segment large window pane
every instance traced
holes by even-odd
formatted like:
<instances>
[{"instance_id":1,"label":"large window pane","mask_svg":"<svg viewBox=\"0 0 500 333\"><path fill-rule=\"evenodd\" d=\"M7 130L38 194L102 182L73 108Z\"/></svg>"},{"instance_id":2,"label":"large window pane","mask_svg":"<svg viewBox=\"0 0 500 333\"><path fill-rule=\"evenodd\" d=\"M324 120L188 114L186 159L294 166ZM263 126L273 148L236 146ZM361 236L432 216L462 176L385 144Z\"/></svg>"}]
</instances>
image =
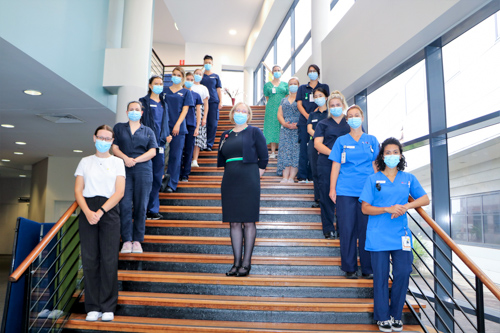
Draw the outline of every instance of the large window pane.
<instances>
[{"instance_id":1,"label":"large window pane","mask_svg":"<svg viewBox=\"0 0 500 333\"><path fill-rule=\"evenodd\" d=\"M304 40L306 36L311 30L311 0L300 0L297 5L294 11L295 15L295 46L298 47Z\"/></svg>"},{"instance_id":2,"label":"large window pane","mask_svg":"<svg viewBox=\"0 0 500 333\"><path fill-rule=\"evenodd\" d=\"M257 98L256 103L258 103L261 98L263 94L262 77L262 72L263 66L259 66L255 78L257 83L256 86L256 94Z\"/></svg>"},{"instance_id":3,"label":"large window pane","mask_svg":"<svg viewBox=\"0 0 500 333\"><path fill-rule=\"evenodd\" d=\"M492 112L500 110L500 60L500 44L498 40L498 24L499 12L493 15L443 47L443 58L445 86L447 125L452 126Z\"/></svg>"},{"instance_id":4,"label":"large window pane","mask_svg":"<svg viewBox=\"0 0 500 333\"><path fill-rule=\"evenodd\" d=\"M466 241L468 240L467 231L467 216L463 215L452 215L451 235L454 240L457 241Z\"/></svg>"},{"instance_id":5,"label":"large window pane","mask_svg":"<svg viewBox=\"0 0 500 333\"><path fill-rule=\"evenodd\" d=\"M289 18L283 29L278 37L277 42L277 64L283 67L286 63L291 57L291 22Z\"/></svg>"},{"instance_id":6,"label":"large window pane","mask_svg":"<svg viewBox=\"0 0 500 333\"><path fill-rule=\"evenodd\" d=\"M469 242L478 243L482 243L482 237L483 233L482 226L482 215L469 215L467 219L468 229L468 233L469 237L468 240Z\"/></svg>"},{"instance_id":7,"label":"large window pane","mask_svg":"<svg viewBox=\"0 0 500 333\"><path fill-rule=\"evenodd\" d=\"M489 244L500 246L500 215L484 215L483 219L484 227L484 243Z\"/></svg>"},{"instance_id":8,"label":"large window pane","mask_svg":"<svg viewBox=\"0 0 500 333\"><path fill-rule=\"evenodd\" d=\"M310 38L309 40L302 49L296 56L295 61L295 70L296 72L300 70L300 69L308 59L309 59L312 54L312 43Z\"/></svg>"},{"instance_id":9,"label":"large window pane","mask_svg":"<svg viewBox=\"0 0 500 333\"><path fill-rule=\"evenodd\" d=\"M417 64L368 95L367 100L369 133L376 136L380 142L389 137L394 137L404 142L426 135L428 131L427 92L426 86L425 63L426 62L422 61Z\"/></svg>"},{"instance_id":10,"label":"large window pane","mask_svg":"<svg viewBox=\"0 0 500 333\"><path fill-rule=\"evenodd\" d=\"M274 45L270 50L264 61L267 66L272 70L272 66L275 65L274 52ZM264 75L265 82L272 80L271 74L264 66L265 77Z\"/></svg>"},{"instance_id":11,"label":"large window pane","mask_svg":"<svg viewBox=\"0 0 500 333\"><path fill-rule=\"evenodd\" d=\"M244 81L244 72L221 71L220 76L221 80L223 83L223 88L227 88L231 93L234 97L236 102L243 101L243 93L242 89ZM226 93L222 93L222 101L224 105L232 105L231 99Z\"/></svg>"},{"instance_id":12,"label":"large window pane","mask_svg":"<svg viewBox=\"0 0 500 333\"><path fill-rule=\"evenodd\" d=\"M500 214L500 192L488 195L483 196L483 213L486 214Z\"/></svg>"}]
</instances>

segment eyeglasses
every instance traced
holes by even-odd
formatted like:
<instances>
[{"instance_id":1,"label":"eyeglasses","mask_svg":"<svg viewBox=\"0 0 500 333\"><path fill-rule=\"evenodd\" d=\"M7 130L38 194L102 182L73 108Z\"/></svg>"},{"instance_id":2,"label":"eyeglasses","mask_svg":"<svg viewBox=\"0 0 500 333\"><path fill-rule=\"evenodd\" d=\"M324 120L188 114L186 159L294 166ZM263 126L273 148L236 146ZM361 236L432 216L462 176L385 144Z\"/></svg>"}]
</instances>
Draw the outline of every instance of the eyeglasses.
<instances>
[{"instance_id":1,"label":"eyeglasses","mask_svg":"<svg viewBox=\"0 0 500 333\"><path fill-rule=\"evenodd\" d=\"M244 113L244 114L248 113L247 110L242 110L238 109L233 112L240 113Z\"/></svg>"},{"instance_id":2,"label":"eyeglasses","mask_svg":"<svg viewBox=\"0 0 500 333\"><path fill-rule=\"evenodd\" d=\"M102 141L111 142L113 141L113 138L108 137L96 136L97 139Z\"/></svg>"}]
</instances>

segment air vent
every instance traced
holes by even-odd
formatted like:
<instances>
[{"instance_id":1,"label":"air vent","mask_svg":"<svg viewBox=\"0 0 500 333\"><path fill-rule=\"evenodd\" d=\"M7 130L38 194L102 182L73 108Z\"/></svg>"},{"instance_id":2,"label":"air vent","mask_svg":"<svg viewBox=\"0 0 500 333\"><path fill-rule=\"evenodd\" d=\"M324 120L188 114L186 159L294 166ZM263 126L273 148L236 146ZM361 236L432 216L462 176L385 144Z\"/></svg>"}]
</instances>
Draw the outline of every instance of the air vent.
<instances>
[{"instance_id":1,"label":"air vent","mask_svg":"<svg viewBox=\"0 0 500 333\"><path fill-rule=\"evenodd\" d=\"M84 121L71 114L38 114L37 116L54 123L63 124L65 124L84 123Z\"/></svg>"}]
</instances>

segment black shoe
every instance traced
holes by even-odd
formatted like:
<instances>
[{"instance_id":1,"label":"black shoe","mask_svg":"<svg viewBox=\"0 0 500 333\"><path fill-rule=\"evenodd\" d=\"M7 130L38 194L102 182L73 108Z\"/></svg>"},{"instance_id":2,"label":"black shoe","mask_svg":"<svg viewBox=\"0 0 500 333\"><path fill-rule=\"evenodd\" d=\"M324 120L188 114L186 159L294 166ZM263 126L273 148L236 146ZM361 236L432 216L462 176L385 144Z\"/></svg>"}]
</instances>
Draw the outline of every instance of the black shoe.
<instances>
[{"instance_id":1,"label":"black shoe","mask_svg":"<svg viewBox=\"0 0 500 333\"><path fill-rule=\"evenodd\" d=\"M357 279L357 273L355 272L346 272L345 274L345 278L350 279Z\"/></svg>"},{"instance_id":2,"label":"black shoe","mask_svg":"<svg viewBox=\"0 0 500 333\"><path fill-rule=\"evenodd\" d=\"M327 239L335 239L335 232L332 231L326 234L324 234L326 240Z\"/></svg>"},{"instance_id":3,"label":"black shoe","mask_svg":"<svg viewBox=\"0 0 500 333\"><path fill-rule=\"evenodd\" d=\"M170 176L169 174L165 174L163 177L162 182L160 189L160 192L165 192L166 188L167 190L169 179L170 181Z\"/></svg>"},{"instance_id":4,"label":"black shoe","mask_svg":"<svg viewBox=\"0 0 500 333\"><path fill-rule=\"evenodd\" d=\"M237 266L233 265L231 269L227 272L226 271L226 276L236 276L238 273L238 271L241 266Z\"/></svg>"},{"instance_id":5,"label":"black shoe","mask_svg":"<svg viewBox=\"0 0 500 333\"><path fill-rule=\"evenodd\" d=\"M398 332L402 331L403 329L403 322L400 320L395 320L393 317L392 320L392 330Z\"/></svg>"},{"instance_id":6,"label":"black shoe","mask_svg":"<svg viewBox=\"0 0 500 333\"><path fill-rule=\"evenodd\" d=\"M187 177L183 177L179 180L182 182L188 182L188 178Z\"/></svg>"},{"instance_id":7,"label":"black shoe","mask_svg":"<svg viewBox=\"0 0 500 333\"><path fill-rule=\"evenodd\" d=\"M147 212L147 219L154 220L158 220L163 218L163 216L159 213L157 213Z\"/></svg>"},{"instance_id":8,"label":"black shoe","mask_svg":"<svg viewBox=\"0 0 500 333\"><path fill-rule=\"evenodd\" d=\"M368 274L362 273L362 276L361 277L365 279L373 279L373 274Z\"/></svg>"},{"instance_id":9,"label":"black shoe","mask_svg":"<svg viewBox=\"0 0 500 333\"><path fill-rule=\"evenodd\" d=\"M212 151L212 148L210 147L206 147L208 148L203 149L203 151L208 151L208 152Z\"/></svg>"},{"instance_id":10,"label":"black shoe","mask_svg":"<svg viewBox=\"0 0 500 333\"><path fill-rule=\"evenodd\" d=\"M334 233L333 231L334 237L334 239L339 239L340 237L337 231L335 231Z\"/></svg>"},{"instance_id":11,"label":"black shoe","mask_svg":"<svg viewBox=\"0 0 500 333\"><path fill-rule=\"evenodd\" d=\"M377 325L378 325L380 331L385 332L392 332L392 327L390 319L385 321L377 321Z\"/></svg>"},{"instance_id":12,"label":"black shoe","mask_svg":"<svg viewBox=\"0 0 500 333\"><path fill-rule=\"evenodd\" d=\"M165 191L167 193L171 193L175 192L172 188L168 186Z\"/></svg>"},{"instance_id":13,"label":"black shoe","mask_svg":"<svg viewBox=\"0 0 500 333\"><path fill-rule=\"evenodd\" d=\"M319 202L316 202L312 204L311 208L319 208L320 206Z\"/></svg>"},{"instance_id":14,"label":"black shoe","mask_svg":"<svg viewBox=\"0 0 500 333\"><path fill-rule=\"evenodd\" d=\"M251 265L250 265L247 267L244 266L239 268L237 272L236 276L241 277L250 275L249 274L251 269ZM240 271L242 269L245 271Z\"/></svg>"}]
</instances>

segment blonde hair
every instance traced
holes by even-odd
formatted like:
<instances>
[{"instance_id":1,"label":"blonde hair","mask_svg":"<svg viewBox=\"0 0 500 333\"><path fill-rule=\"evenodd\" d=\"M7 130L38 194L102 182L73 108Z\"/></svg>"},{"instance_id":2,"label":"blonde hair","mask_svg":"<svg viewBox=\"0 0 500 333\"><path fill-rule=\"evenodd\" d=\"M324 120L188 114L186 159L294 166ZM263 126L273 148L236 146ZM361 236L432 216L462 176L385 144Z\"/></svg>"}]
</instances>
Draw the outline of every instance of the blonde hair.
<instances>
[{"instance_id":1,"label":"blonde hair","mask_svg":"<svg viewBox=\"0 0 500 333\"><path fill-rule=\"evenodd\" d=\"M346 114L346 119L347 117L347 113L352 109L356 109L360 111L361 115L361 116L364 120L364 113L360 106L353 104L355 105L352 105L347 109Z\"/></svg>"},{"instance_id":2,"label":"blonde hair","mask_svg":"<svg viewBox=\"0 0 500 333\"><path fill-rule=\"evenodd\" d=\"M234 113L238 106L241 105L245 105L245 106L247 109L248 114L247 123L250 123L252 119L252 111L251 107L247 104L243 102L239 102L234 105L229 114L229 118L232 124L235 124L234 119Z\"/></svg>"},{"instance_id":3,"label":"blonde hair","mask_svg":"<svg viewBox=\"0 0 500 333\"><path fill-rule=\"evenodd\" d=\"M176 67L172 70L172 75L173 73L173 72L177 70L177 71L181 72L182 77L181 86L184 82L185 78L185 75L186 77L184 69L181 67L178 66Z\"/></svg>"},{"instance_id":4,"label":"blonde hair","mask_svg":"<svg viewBox=\"0 0 500 333\"><path fill-rule=\"evenodd\" d=\"M298 85L300 86L300 82L298 78L299 77L291 77L288 81L288 83L289 85L291 80L296 80Z\"/></svg>"},{"instance_id":5,"label":"blonde hair","mask_svg":"<svg viewBox=\"0 0 500 333\"><path fill-rule=\"evenodd\" d=\"M195 74L199 71L203 76L203 70L200 68L196 69L195 69L193 73L194 74Z\"/></svg>"},{"instance_id":6,"label":"blonde hair","mask_svg":"<svg viewBox=\"0 0 500 333\"><path fill-rule=\"evenodd\" d=\"M341 102L343 111L345 111L347 108L348 106L345 97L340 91L336 90L332 92L331 93L329 97L328 96L327 105L328 110L330 107L330 101L333 99L339 99ZM328 113L328 118L333 117L329 111Z\"/></svg>"}]
</instances>

